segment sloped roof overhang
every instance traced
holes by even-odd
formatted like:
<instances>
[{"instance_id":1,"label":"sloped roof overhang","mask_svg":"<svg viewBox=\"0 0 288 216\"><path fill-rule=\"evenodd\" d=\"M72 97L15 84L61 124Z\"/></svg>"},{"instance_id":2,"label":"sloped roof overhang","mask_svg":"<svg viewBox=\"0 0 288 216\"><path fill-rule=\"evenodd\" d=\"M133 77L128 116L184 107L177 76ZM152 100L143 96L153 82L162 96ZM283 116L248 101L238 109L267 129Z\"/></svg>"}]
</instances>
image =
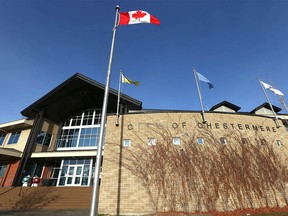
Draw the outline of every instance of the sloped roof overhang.
<instances>
[{"instance_id":1,"label":"sloped roof overhang","mask_svg":"<svg viewBox=\"0 0 288 216\"><path fill-rule=\"evenodd\" d=\"M262 104L251 111L250 113L254 113L259 110L259 109L264 108L268 109L272 111L270 106L268 102L266 102ZM276 106L272 105L274 112L277 113L281 111L282 109Z\"/></svg>"},{"instance_id":2,"label":"sloped roof overhang","mask_svg":"<svg viewBox=\"0 0 288 216\"><path fill-rule=\"evenodd\" d=\"M224 101L221 102L213 106L210 110L211 111L213 111L218 108L222 106L225 106L235 111L236 112L240 110L242 108L238 106L229 102L224 100Z\"/></svg>"},{"instance_id":3,"label":"sloped roof overhang","mask_svg":"<svg viewBox=\"0 0 288 216\"><path fill-rule=\"evenodd\" d=\"M105 91L105 85L102 84L79 73L77 73L71 77L55 88L45 95L23 110L21 114L29 118L35 118L37 114L43 111L46 117L56 122L60 122L65 120L71 116L88 109L102 108L104 95ZM122 93L121 97L122 105L123 103L128 110L142 110L142 102L128 96ZM109 98L107 110L111 113L116 112L117 108L118 91L110 88L109 94Z\"/></svg>"},{"instance_id":4,"label":"sloped roof overhang","mask_svg":"<svg viewBox=\"0 0 288 216\"><path fill-rule=\"evenodd\" d=\"M22 120L18 120L1 124L0 125L0 134L4 133L5 134L12 132L10 131L23 130L27 129L32 128L33 122L33 120L21 119Z\"/></svg>"}]
</instances>

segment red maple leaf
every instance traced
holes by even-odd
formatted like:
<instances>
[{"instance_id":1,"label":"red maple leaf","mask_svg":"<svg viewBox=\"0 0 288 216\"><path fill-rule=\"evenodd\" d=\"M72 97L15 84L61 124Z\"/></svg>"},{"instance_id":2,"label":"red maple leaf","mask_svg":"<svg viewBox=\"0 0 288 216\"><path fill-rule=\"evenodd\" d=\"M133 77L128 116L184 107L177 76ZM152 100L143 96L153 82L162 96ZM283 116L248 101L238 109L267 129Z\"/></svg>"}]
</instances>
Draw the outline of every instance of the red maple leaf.
<instances>
[{"instance_id":1,"label":"red maple leaf","mask_svg":"<svg viewBox=\"0 0 288 216\"><path fill-rule=\"evenodd\" d=\"M139 10L133 14L132 13L132 17L136 19L140 19L146 16L148 14L142 11Z\"/></svg>"}]
</instances>

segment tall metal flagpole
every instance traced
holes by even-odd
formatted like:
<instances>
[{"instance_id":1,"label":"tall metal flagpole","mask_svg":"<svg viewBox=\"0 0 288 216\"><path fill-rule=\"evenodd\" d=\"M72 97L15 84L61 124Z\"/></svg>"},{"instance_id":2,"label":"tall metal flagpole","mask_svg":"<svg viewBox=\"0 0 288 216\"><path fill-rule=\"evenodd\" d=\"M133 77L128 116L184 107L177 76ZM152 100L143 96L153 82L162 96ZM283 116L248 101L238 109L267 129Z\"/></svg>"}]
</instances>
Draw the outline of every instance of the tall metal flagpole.
<instances>
[{"instance_id":1,"label":"tall metal flagpole","mask_svg":"<svg viewBox=\"0 0 288 216\"><path fill-rule=\"evenodd\" d=\"M195 78L197 88L198 92L199 100L200 100L201 110L202 119L203 123L206 123L205 114L202 101L202 98L199 86L199 80L194 67L193 66L193 71Z\"/></svg>"},{"instance_id":2,"label":"tall metal flagpole","mask_svg":"<svg viewBox=\"0 0 288 216\"><path fill-rule=\"evenodd\" d=\"M121 89L122 73L121 69L120 72L119 79L118 92L118 96L117 105L116 120L116 126L119 126L119 113L120 103Z\"/></svg>"},{"instance_id":3,"label":"tall metal flagpole","mask_svg":"<svg viewBox=\"0 0 288 216\"><path fill-rule=\"evenodd\" d=\"M277 129L278 128L280 127L277 116L274 110L270 100L264 88L262 83L261 82L259 78L257 78L264 94L266 98L273 113L275 120L274 118L276 125Z\"/></svg>"},{"instance_id":4,"label":"tall metal flagpole","mask_svg":"<svg viewBox=\"0 0 288 216\"><path fill-rule=\"evenodd\" d=\"M112 42L109 61L107 75L105 90L104 98L103 103L102 112L100 129L99 140L95 165L94 180L93 190L92 197L90 213L90 216L97 216L98 214L98 209L99 179L101 166L102 152L104 141L104 134L106 121L107 111L108 100L109 92L110 80L112 64L113 57L114 45L115 38L117 26L118 15L120 8L117 4L116 9L116 11L114 27L112 31L113 31Z\"/></svg>"},{"instance_id":5,"label":"tall metal flagpole","mask_svg":"<svg viewBox=\"0 0 288 216\"><path fill-rule=\"evenodd\" d=\"M287 112L288 110L288 108L286 104L283 96L278 96L279 100L286 110Z\"/></svg>"}]
</instances>

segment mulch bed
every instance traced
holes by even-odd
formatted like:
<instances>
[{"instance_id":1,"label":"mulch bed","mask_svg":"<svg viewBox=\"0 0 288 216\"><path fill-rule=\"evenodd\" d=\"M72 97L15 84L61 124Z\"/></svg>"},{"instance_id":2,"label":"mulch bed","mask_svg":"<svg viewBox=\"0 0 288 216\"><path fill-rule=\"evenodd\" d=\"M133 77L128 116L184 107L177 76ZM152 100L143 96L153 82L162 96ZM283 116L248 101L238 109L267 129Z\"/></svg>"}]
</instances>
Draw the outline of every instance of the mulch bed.
<instances>
[{"instance_id":1,"label":"mulch bed","mask_svg":"<svg viewBox=\"0 0 288 216\"><path fill-rule=\"evenodd\" d=\"M212 211L195 213L181 212L159 212L155 215L160 216L207 216L249 216L266 214L267 215L279 215L283 216L288 215L288 206L286 206L282 208L279 207L271 208L248 209L244 209L227 212L222 212Z\"/></svg>"}]
</instances>

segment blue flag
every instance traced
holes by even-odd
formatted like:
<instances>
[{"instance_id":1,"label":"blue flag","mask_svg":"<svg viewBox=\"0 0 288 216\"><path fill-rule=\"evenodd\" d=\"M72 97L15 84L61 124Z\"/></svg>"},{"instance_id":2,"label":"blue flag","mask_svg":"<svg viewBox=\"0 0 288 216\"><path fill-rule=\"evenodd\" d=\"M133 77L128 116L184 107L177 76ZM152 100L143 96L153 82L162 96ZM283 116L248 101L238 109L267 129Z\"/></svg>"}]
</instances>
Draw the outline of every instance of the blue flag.
<instances>
[{"instance_id":1,"label":"blue flag","mask_svg":"<svg viewBox=\"0 0 288 216\"><path fill-rule=\"evenodd\" d=\"M212 83L205 77L201 74L195 71L197 75L199 80L207 83L208 84L210 89L213 89L214 87Z\"/></svg>"}]
</instances>

